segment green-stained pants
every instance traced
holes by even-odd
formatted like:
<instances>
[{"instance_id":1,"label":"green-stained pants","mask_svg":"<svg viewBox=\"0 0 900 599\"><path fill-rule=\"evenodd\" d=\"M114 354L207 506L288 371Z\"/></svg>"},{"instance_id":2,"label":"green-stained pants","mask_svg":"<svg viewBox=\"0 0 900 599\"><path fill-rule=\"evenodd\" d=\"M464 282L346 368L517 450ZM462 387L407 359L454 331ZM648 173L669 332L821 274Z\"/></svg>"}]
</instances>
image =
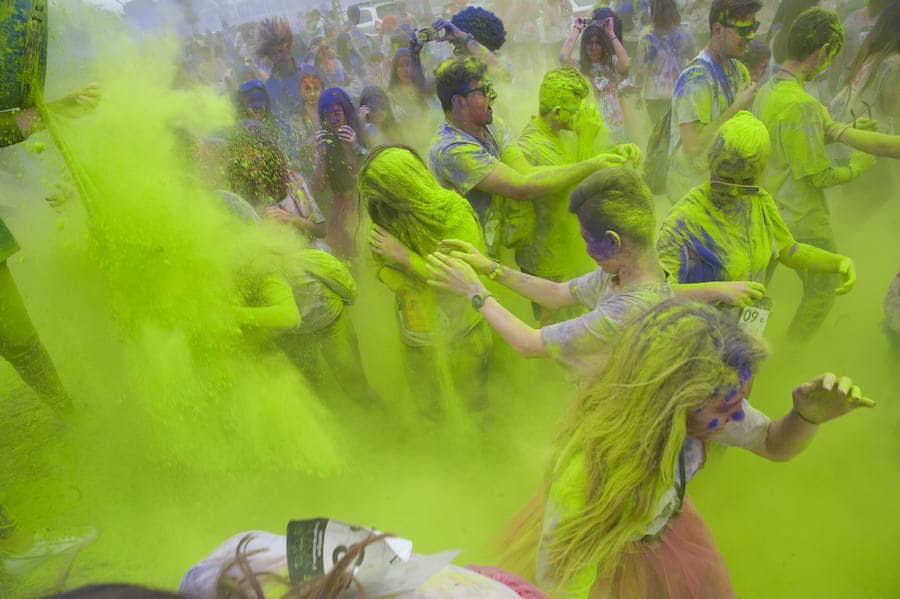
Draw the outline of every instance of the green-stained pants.
<instances>
[{"instance_id":1,"label":"green-stained pants","mask_svg":"<svg viewBox=\"0 0 900 599\"><path fill-rule=\"evenodd\" d=\"M369 384L364 372L355 329L348 313L344 311L334 322L321 330L307 333L292 332L286 333L279 338L279 344L287 356L300 370L316 391L322 394L328 389L329 381L336 384L344 395L363 405L381 405L381 398Z\"/></svg>"},{"instance_id":2,"label":"green-stained pants","mask_svg":"<svg viewBox=\"0 0 900 599\"><path fill-rule=\"evenodd\" d=\"M421 413L430 419L440 420L448 410L457 409L459 413L483 413L487 406L487 381L488 363L492 347L492 334L487 322L482 320L471 330L451 343L418 347L406 346L406 362L409 385Z\"/></svg>"},{"instance_id":3,"label":"green-stained pants","mask_svg":"<svg viewBox=\"0 0 900 599\"><path fill-rule=\"evenodd\" d=\"M839 275L829 273L825 274L797 270L796 272L801 281L803 289L800 303L787 331L788 340L792 342L804 343L813 337L832 308L835 301L834 292L841 284ZM832 252L836 252L836 244L832 236L827 237L803 239L797 238L796 241Z\"/></svg>"},{"instance_id":4,"label":"green-stained pants","mask_svg":"<svg viewBox=\"0 0 900 599\"><path fill-rule=\"evenodd\" d=\"M0 263L0 355L14 367L24 381L54 410L68 409L71 405L48 353L41 343L13 279L6 262ZM15 523L6 510L0 504L0 540L12 535L16 528Z\"/></svg>"},{"instance_id":5,"label":"green-stained pants","mask_svg":"<svg viewBox=\"0 0 900 599\"><path fill-rule=\"evenodd\" d=\"M33 325L7 265L5 261L0 266L0 355L12 365L24 381L54 410L70 409L70 402L64 390L56 370Z\"/></svg>"}]
</instances>

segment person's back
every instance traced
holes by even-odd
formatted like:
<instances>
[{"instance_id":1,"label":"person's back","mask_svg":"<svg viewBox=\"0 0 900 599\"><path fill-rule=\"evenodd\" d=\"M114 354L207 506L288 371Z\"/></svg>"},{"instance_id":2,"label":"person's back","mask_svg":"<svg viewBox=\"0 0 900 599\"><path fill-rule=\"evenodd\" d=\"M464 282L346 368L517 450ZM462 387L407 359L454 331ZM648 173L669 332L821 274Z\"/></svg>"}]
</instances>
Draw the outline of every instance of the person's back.
<instances>
[{"instance_id":1,"label":"person's back","mask_svg":"<svg viewBox=\"0 0 900 599\"><path fill-rule=\"evenodd\" d=\"M766 126L773 140L769 163L764 179L766 188L772 193L784 219L788 222L795 236L803 237L821 230L822 226L827 225L828 215L824 190L816 187L809 178L831 165L825 150L825 127L830 119L826 110L817 100L804 90L802 83L792 78L774 77L760 88L752 110Z\"/></svg>"}]
</instances>

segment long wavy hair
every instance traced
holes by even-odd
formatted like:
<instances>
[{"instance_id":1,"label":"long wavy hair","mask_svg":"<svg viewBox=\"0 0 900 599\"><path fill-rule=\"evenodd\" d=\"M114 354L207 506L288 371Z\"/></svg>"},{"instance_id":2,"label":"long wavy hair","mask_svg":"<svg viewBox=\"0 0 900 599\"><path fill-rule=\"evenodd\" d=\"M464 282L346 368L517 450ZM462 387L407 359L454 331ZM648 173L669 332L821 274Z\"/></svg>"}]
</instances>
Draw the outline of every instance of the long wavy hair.
<instances>
[{"instance_id":1,"label":"long wavy hair","mask_svg":"<svg viewBox=\"0 0 900 599\"><path fill-rule=\"evenodd\" d=\"M599 578L612 576L631 539L641 536L647 524L654 519L661 496L675 484L676 461L685 440L687 415L700 408L726 384L737 379L736 372L753 371L767 353L761 341L743 331L738 324L712 307L674 298L656 305L628 326L596 380L583 388L563 419L555 438L555 452L547 472L550 483L560 477L573 460L584 459L586 489L584 507L572 517L561 521L546 542L550 578L562 588L586 567L597 568Z\"/></svg>"},{"instance_id":2,"label":"long wavy hair","mask_svg":"<svg viewBox=\"0 0 900 599\"><path fill-rule=\"evenodd\" d=\"M423 256L436 250L438 242L445 238L448 232L468 223L473 225L473 231L478 231L479 239L466 239L477 246L484 247L477 215L468 202L454 191L443 188L437 181L417 153L410 147L399 145L381 147L372 152L360 168L358 178L358 190L360 199L364 202L373 222L387 230L412 250Z\"/></svg>"},{"instance_id":3,"label":"long wavy hair","mask_svg":"<svg viewBox=\"0 0 900 599\"><path fill-rule=\"evenodd\" d=\"M583 31L581 35L579 61L579 69L582 74L591 75L592 62L589 56L586 48L590 40L596 37L599 38L603 51L600 63L609 69L613 71L613 58L615 51L612 40L604 28L599 25L593 24L589 24Z\"/></svg>"},{"instance_id":4,"label":"long wavy hair","mask_svg":"<svg viewBox=\"0 0 900 599\"><path fill-rule=\"evenodd\" d=\"M859 71L866 62L872 60L873 64L879 64L891 55L900 53L900 1L895 1L885 8L880 14L874 26L867 36L856 56L851 63L844 76L844 84L846 85L853 81ZM870 76L863 86L867 86L874 78Z\"/></svg>"}]
</instances>

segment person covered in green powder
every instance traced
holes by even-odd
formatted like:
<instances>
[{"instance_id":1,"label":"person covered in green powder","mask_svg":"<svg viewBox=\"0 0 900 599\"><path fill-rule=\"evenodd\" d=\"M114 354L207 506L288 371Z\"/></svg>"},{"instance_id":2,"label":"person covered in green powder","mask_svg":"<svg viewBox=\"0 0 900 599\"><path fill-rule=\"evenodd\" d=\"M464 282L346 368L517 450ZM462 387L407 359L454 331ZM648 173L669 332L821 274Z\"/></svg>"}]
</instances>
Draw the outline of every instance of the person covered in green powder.
<instances>
[{"instance_id":1,"label":"person covered in green powder","mask_svg":"<svg viewBox=\"0 0 900 599\"><path fill-rule=\"evenodd\" d=\"M762 284L765 280L770 264L776 261L803 273L835 273L843 281L829 288L829 294L850 292L855 282L855 268L852 259L795 240L779 213L771 196L759 184L770 153L770 137L764 125L748 111L742 111L721 126L709 154L709 170L708 181L694 188L672 207L661 226L657 246L661 262L679 283L747 280Z\"/></svg>"},{"instance_id":2,"label":"person covered in green powder","mask_svg":"<svg viewBox=\"0 0 900 599\"><path fill-rule=\"evenodd\" d=\"M487 64L480 59L469 57L456 57L444 61L436 71L436 89L444 114L444 120L433 137L428 156L429 167L440 184L466 197L484 226L494 196L520 201L537 199L564 192L594 172L611 164L624 163L627 157L602 153L587 160L561 166L532 167L514 141L514 137L502 121L493 117L493 104L497 96L487 73Z\"/></svg>"},{"instance_id":3,"label":"person covered in green powder","mask_svg":"<svg viewBox=\"0 0 900 599\"><path fill-rule=\"evenodd\" d=\"M433 285L469 298L491 325L516 351L527 357L553 357L577 379L589 378L606 360L626 323L673 293L657 257L654 245L655 222L652 195L636 172L626 167L613 167L594 174L572 191L569 209L576 215L588 254L599 268L565 282L550 281L507 268L485 257L472 245L457 239L442 240L438 252L428 257ZM579 306L591 310L586 314L538 329L528 326L505 308L488 292L476 273L486 275L534 302L552 309ZM677 293L703 301L722 301L739 305L762 295L761 286L741 283L680 286Z\"/></svg>"},{"instance_id":4,"label":"person covered in green powder","mask_svg":"<svg viewBox=\"0 0 900 599\"><path fill-rule=\"evenodd\" d=\"M546 72L539 89L539 113L531 118L519 137L517 144L530 164L535 167L558 167L575 163L579 138L582 132L582 114L585 110L585 98L590 103L590 87L582 75L573 67L562 67ZM534 229L529 241L516 247L515 260L522 272L556 282L567 281L591 269L594 263L584 251L577 218L568 211L570 188L530 200L535 214ZM535 318L544 325L570 318L580 312L580 307L551 311L536 303L532 305ZM641 154L635 146L613 149L617 153L637 157Z\"/></svg>"},{"instance_id":5,"label":"person covered in green powder","mask_svg":"<svg viewBox=\"0 0 900 599\"><path fill-rule=\"evenodd\" d=\"M478 310L473 310L467 301L451 294L438 292L426 284L429 274L424 257L436 250L440 241L446 238L459 238L484 252L485 242L476 214L470 205L456 192L442 188L413 149L403 146L382 146L371 153L360 168L358 183L359 198L364 202L372 221L369 243L378 265L378 278L395 294L402 341L406 349L407 368L412 388L418 390L423 413L437 419L444 413L464 407L475 412L484 410L487 366L492 344L491 332Z\"/></svg>"},{"instance_id":6,"label":"person covered in green powder","mask_svg":"<svg viewBox=\"0 0 900 599\"><path fill-rule=\"evenodd\" d=\"M774 420L750 404L748 396L766 353L763 342L711 307L680 300L668 300L655 306L628 326L605 367L581 391L557 427L544 493L527 507L525 520L542 522L531 535L530 572L519 566L512 571L535 574L536 581L555 598L584 599L591 597L631 599L638 598L723 599L735 597L726 562L716 547L712 534L685 489L704 466L711 445L739 447L770 461L788 461L809 447L821 426L857 410L876 406L850 378L827 373L794 387L787 413Z\"/></svg>"},{"instance_id":7,"label":"person covered in green powder","mask_svg":"<svg viewBox=\"0 0 900 599\"><path fill-rule=\"evenodd\" d=\"M0 148L18 144L49 124L44 119L49 115L77 118L93 110L100 100L99 88L92 84L42 107L47 45L46 2L6 2L0 10L0 36L5 51L0 56ZM21 248L4 221L0 217L0 354L38 395L42 401L59 415L68 416L74 407L49 354L40 339L6 262ZM53 536L39 533L19 523L0 504L0 576L18 574L39 564L43 558L80 548L96 538L96 530L91 529ZM0 478L0 500L6 482Z\"/></svg>"},{"instance_id":8,"label":"person covered in green powder","mask_svg":"<svg viewBox=\"0 0 900 599\"><path fill-rule=\"evenodd\" d=\"M828 127L832 121L825 107L805 91L804 84L823 71L844 44L844 32L835 12L815 7L801 13L789 30L785 61L761 89L754 102L753 111L765 125L771 138L772 153L765 178L765 186L771 193L784 221L797 241L833 252L836 246L824 189L851 181L874 165L875 157L861 152L855 152L846 166L833 165L826 151L826 144L834 140L828 136ZM799 342L807 340L816 332L833 305L835 288L838 284L832 267L827 269L797 270L804 288L802 298L789 328L789 338Z\"/></svg>"},{"instance_id":9,"label":"person covered in green powder","mask_svg":"<svg viewBox=\"0 0 900 599\"><path fill-rule=\"evenodd\" d=\"M274 246L264 247L245 258L239 272L238 289L243 302L237 313L237 319L242 328L257 340L281 349L321 396L326 397L333 390L364 407L382 405L379 396L369 385L362 364L357 335L348 311L358 295L356 283L345 265L336 257L317 249L288 250Z\"/></svg>"},{"instance_id":10,"label":"person covered in green powder","mask_svg":"<svg viewBox=\"0 0 900 599\"><path fill-rule=\"evenodd\" d=\"M744 55L759 26L755 16L762 6L757 0L714 0L709 11L710 42L678 77L672 99L669 154L671 158L667 182L667 196L674 204L690 189L705 178L707 151L720 126L739 111L749 108L758 87L750 78L749 72L739 59Z\"/></svg>"}]
</instances>

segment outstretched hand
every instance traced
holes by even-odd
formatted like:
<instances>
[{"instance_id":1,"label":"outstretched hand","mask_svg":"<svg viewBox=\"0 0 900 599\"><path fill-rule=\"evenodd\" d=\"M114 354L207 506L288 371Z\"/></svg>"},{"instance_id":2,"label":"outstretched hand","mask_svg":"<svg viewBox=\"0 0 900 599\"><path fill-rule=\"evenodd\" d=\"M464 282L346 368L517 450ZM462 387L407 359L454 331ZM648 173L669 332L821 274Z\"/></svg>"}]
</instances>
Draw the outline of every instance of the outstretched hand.
<instances>
[{"instance_id":1,"label":"outstretched hand","mask_svg":"<svg viewBox=\"0 0 900 599\"><path fill-rule=\"evenodd\" d=\"M461 30L454 24L451 21L443 19L437 19L431 26L437 31L443 30L444 36L439 39L450 41L456 39L463 39L467 37L467 34Z\"/></svg>"},{"instance_id":2,"label":"outstretched hand","mask_svg":"<svg viewBox=\"0 0 900 599\"><path fill-rule=\"evenodd\" d=\"M461 259L440 252L436 252L427 256L427 265L431 276L427 282L432 286L451 293L470 296L484 292L485 288L479 279L478 275L468 263Z\"/></svg>"},{"instance_id":3,"label":"outstretched hand","mask_svg":"<svg viewBox=\"0 0 900 599\"><path fill-rule=\"evenodd\" d=\"M85 115L94 110L99 103L101 95L99 86L96 83L92 83L82 89L76 90L60 99L53 102L49 103L48 107L54 112L60 115L71 118L77 118Z\"/></svg>"},{"instance_id":4,"label":"outstretched hand","mask_svg":"<svg viewBox=\"0 0 900 599\"><path fill-rule=\"evenodd\" d=\"M383 257L386 261L403 265L408 264L410 259L409 255L410 251L402 242L384 228L373 224L372 228L369 235L369 244L372 252Z\"/></svg>"},{"instance_id":5,"label":"outstretched hand","mask_svg":"<svg viewBox=\"0 0 900 599\"><path fill-rule=\"evenodd\" d=\"M842 283L835 291L835 295L843 295L850 292L853 288L855 284L856 278L855 266L852 259L848 257L842 257L839 264L838 273L841 277Z\"/></svg>"},{"instance_id":6,"label":"outstretched hand","mask_svg":"<svg viewBox=\"0 0 900 599\"><path fill-rule=\"evenodd\" d=\"M623 143L615 146L611 151L611 153L622 157L634 167L637 167L641 163L642 155L638 146L632 143Z\"/></svg>"},{"instance_id":7,"label":"outstretched hand","mask_svg":"<svg viewBox=\"0 0 900 599\"><path fill-rule=\"evenodd\" d=\"M803 419L813 424L821 424L844 415L858 408L874 408L876 404L873 400L863 397L859 386L855 385L849 377L838 377L832 373L826 373L809 382L796 387L793 392L794 411Z\"/></svg>"},{"instance_id":8,"label":"outstretched hand","mask_svg":"<svg viewBox=\"0 0 900 599\"><path fill-rule=\"evenodd\" d=\"M718 283L718 289L720 297L720 301L729 305L741 307L751 305L765 296L766 290L765 286L761 283L753 281L729 281Z\"/></svg>"},{"instance_id":9,"label":"outstretched hand","mask_svg":"<svg viewBox=\"0 0 900 599\"><path fill-rule=\"evenodd\" d=\"M437 250L439 253L444 254L463 261L473 268L476 272L485 275L489 274L495 270L498 264L486 257L473 245L465 241L453 239L446 239L439 242Z\"/></svg>"}]
</instances>

